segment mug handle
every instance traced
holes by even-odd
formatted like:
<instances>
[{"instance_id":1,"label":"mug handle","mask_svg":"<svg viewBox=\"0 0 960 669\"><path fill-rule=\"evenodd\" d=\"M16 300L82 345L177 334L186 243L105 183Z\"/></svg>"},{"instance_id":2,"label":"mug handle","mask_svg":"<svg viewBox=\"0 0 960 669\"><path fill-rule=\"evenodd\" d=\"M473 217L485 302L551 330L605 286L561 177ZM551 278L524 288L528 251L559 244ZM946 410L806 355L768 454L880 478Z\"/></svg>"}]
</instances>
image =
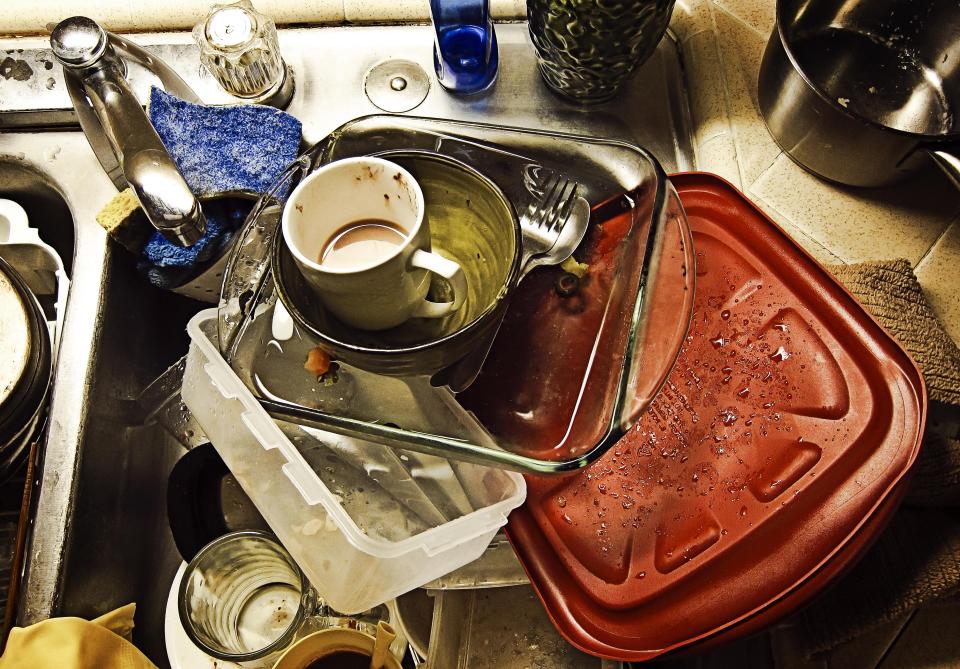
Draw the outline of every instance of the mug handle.
<instances>
[{"instance_id":1,"label":"mug handle","mask_svg":"<svg viewBox=\"0 0 960 669\"><path fill-rule=\"evenodd\" d=\"M441 276L449 281L454 291L454 302L437 303L424 300L411 316L422 318L441 318L459 309L465 300L466 292L466 282L461 267L455 262L447 259L435 253L417 249L410 258L410 266L425 269Z\"/></svg>"}]
</instances>

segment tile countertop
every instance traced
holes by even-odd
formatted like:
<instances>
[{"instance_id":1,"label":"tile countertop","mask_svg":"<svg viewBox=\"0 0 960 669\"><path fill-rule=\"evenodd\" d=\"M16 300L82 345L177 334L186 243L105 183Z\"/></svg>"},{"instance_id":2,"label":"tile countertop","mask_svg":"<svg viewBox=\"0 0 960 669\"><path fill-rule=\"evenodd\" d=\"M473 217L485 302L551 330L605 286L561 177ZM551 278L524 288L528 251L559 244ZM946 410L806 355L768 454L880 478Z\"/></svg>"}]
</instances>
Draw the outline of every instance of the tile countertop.
<instances>
[{"instance_id":1,"label":"tile countertop","mask_svg":"<svg viewBox=\"0 0 960 669\"><path fill-rule=\"evenodd\" d=\"M960 342L960 293L956 268L960 263L960 196L935 169L896 187L870 190L839 187L817 179L794 164L770 138L758 110L756 86L761 56L774 23L774 0L677 0L671 27L680 42L687 72L698 168L723 176L740 188L822 263L847 263L899 257L909 258L931 302L954 339ZM281 24L395 22L427 20L428 0L255 0L255 6ZM126 0L98 0L86 11L112 29L122 31L186 29L192 26L206 11L213 0L161 0L147 5ZM0 16L0 33L39 33L43 26L77 12L75 3L65 0L9 0ZM498 19L523 18L526 0L491 0L492 12Z\"/></svg>"}]
</instances>

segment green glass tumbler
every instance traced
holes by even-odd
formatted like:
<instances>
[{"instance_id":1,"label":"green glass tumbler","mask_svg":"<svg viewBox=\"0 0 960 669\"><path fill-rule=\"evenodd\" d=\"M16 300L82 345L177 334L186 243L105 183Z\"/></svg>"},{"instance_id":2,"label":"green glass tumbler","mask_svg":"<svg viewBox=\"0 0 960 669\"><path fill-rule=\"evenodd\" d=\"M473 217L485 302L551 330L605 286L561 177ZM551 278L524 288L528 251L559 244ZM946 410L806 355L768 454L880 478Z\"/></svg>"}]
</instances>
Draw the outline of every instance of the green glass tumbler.
<instances>
[{"instance_id":1,"label":"green glass tumbler","mask_svg":"<svg viewBox=\"0 0 960 669\"><path fill-rule=\"evenodd\" d=\"M639 66L650 57L667 29L675 0L526 0L530 35L536 49L540 72L550 88L565 98L582 103L593 103L606 101L614 97Z\"/></svg>"}]
</instances>

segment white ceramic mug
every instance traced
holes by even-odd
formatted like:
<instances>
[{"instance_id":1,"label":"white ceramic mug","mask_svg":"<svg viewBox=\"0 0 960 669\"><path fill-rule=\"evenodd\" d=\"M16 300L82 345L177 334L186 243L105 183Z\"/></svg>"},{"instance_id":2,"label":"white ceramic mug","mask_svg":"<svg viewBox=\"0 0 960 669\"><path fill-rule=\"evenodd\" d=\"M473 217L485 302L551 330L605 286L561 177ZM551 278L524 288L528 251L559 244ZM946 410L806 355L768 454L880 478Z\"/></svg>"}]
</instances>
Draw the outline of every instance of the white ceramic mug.
<instances>
[{"instance_id":1,"label":"white ceramic mug","mask_svg":"<svg viewBox=\"0 0 960 669\"><path fill-rule=\"evenodd\" d=\"M358 157L336 161L322 167L305 177L291 194L282 214L282 236L301 272L323 304L344 323L363 330L381 330L396 326L411 318L441 318L460 308L467 293L463 272L458 264L431 251L431 238L421 189L409 172L395 164L376 157ZM404 239L394 248L346 266L320 265L320 257L330 240L351 223L368 220L386 220L403 233ZM437 303L425 299L431 283L431 272L448 279L454 294L453 302Z\"/></svg>"}]
</instances>

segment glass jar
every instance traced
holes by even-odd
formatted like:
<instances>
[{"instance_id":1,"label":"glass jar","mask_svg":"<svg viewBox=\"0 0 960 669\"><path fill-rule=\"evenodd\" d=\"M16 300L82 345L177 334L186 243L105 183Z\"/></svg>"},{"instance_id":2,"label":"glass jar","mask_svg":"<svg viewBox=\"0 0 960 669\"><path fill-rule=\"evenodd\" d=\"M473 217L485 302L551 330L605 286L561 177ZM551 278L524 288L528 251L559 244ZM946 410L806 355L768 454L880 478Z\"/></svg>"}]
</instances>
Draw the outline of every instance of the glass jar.
<instances>
[{"instance_id":1,"label":"glass jar","mask_svg":"<svg viewBox=\"0 0 960 669\"><path fill-rule=\"evenodd\" d=\"M648 59L665 33L671 16L675 0L526 0L530 35L536 49L541 75L552 90L573 101L588 103L606 101L616 95L638 66Z\"/></svg>"}]
</instances>

